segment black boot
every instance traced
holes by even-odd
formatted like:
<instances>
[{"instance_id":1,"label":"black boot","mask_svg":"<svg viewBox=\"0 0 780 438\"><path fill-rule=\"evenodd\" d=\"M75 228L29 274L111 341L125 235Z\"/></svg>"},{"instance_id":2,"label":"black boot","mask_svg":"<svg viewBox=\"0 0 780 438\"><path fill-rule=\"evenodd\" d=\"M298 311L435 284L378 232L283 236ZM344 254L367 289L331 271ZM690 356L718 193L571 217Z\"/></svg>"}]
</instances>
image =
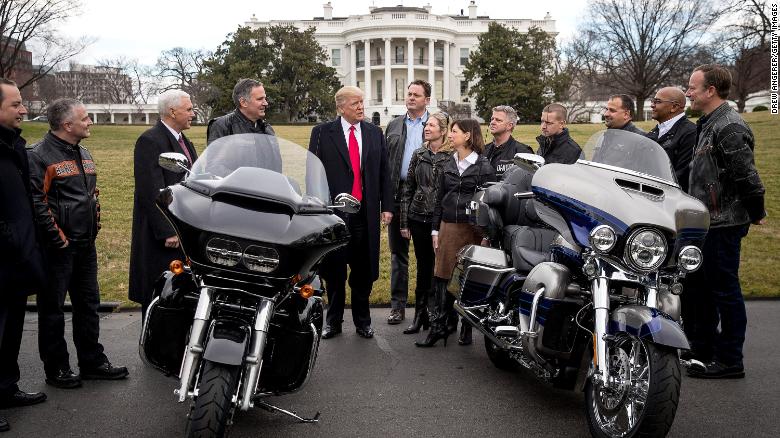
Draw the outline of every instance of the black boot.
<instances>
[{"instance_id":1,"label":"black boot","mask_svg":"<svg viewBox=\"0 0 780 438\"><path fill-rule=\"evenodd\" d=\"M433 347L439 339L443 339L445 347L450 333L447 330L447 319L448 313L446 309L447 297L449 294L446 289L448 281L434 276L432 290L428 300L429 317L431 322L430 329L426 338L422 341L416 341L415 345L419 347Z\"/></svg>"},{"instance_id":2,"label":"black boot","mask_svg":"<svg viewBox=\"0 0 780 438\"><path fill-rule=\"evenodd\" d=\"M461 321L461 328L458 340L458 344L462 346L468 345L472 344L472 326L466 322L464 317Z\"/></svg>"},{"instance_id":3,"label":"black boot","mask_svg":"<svg viewBox=\"0 0 780 438\"><path fill-rule=\"evenodd\" d=\"M416 298L414 318L412 322L403 332L405 334L413 334L417 333L422 329L428 329L430 325L427 308L427 293L423 296L419 296Z\"/></svg>"},{"instance_id":4,"label":"black boot","mask_svg":"<svg viewBox=\"0 0 780 438\"><path fill-rule=\"evenodd\" d=\"M452 294L447 293L446 307L447 317L446 325L447 327L447 331L451 334L457 331L459 317L458 313L454 309L454 303L455 299Z\"/></svg>"}]
</instances>

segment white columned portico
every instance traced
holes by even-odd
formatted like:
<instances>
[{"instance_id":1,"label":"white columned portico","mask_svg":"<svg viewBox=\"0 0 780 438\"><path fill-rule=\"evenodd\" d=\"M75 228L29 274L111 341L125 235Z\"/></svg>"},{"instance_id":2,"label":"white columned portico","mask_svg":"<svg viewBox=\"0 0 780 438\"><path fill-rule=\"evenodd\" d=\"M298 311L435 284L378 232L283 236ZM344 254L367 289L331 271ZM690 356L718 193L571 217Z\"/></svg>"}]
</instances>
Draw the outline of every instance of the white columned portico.
<instances>
[{"instance_id":1,"label":"white columned portico","mask_svg":"<svg viewBox=\"0 0 780 438\"><path fill-rule=\"evenodd\" d=\"M350 78L352 86L357 86L357 69L356 65L357 61L356 56L356 42L349 43L350 49L350 68L351 78Z\"/></svg>"},{"instance_id":2,"label":"white columned portico","mask_svg":"<svg viewBox=\"0 0 780 438\"><path fill-rule=\"evenodd\" d=\"M411 37L407 37L408 46L407 49L407 79L406 83L408 84L415 80L414 76L413 57L413 53L414 45L413 45L415 38Z\"/></svg>"},{"instance_id":3,"label":"white columned portico","mask_svg":"<svg viewBox=\"0 0 780 438\"><path fill-rule=\"evenodd\" d=\"M365 84L363 90L365 94L365 105L367 106L371 104L372 97L371 88L371 79L370 44L370 40L366 39L367 40L363 40L364 46L364 80Z\"/></svg>"},{"instance_id":4,"label":"white columned portico","mask_svg":"<svg viewBox=\"0 0 780 438\"><path fill-rule=\"evenodd\" d=\"M443 100L450 101L450 44L448 41L444 41L443 60L443 92L442 94Z\"/></svg>"},{"instance_id":5,"label":"white columned portico","mask_svg":"<svg viewBox=\"0 0 780 438\"><path fill-rule=\"evenodd\" d=\"M437 107L436 99L435 90L435 84L434 55L435 45L436 39L429 39L428 42L428 82L432 88L432 93L430 101L430 107Z\"/></svg>"},{"instance_id":6,"label":"white columned portico","mask_svg":"<svg viewBox=\"0 0 780 438\"><path fill-rule=\"evenodd\" d=\"M384 38L384 68L385 66L384 75L384 83L383 104L386 108L390 106L392 101L391 96L391 38Z\"/></svg>"}]
</instances>

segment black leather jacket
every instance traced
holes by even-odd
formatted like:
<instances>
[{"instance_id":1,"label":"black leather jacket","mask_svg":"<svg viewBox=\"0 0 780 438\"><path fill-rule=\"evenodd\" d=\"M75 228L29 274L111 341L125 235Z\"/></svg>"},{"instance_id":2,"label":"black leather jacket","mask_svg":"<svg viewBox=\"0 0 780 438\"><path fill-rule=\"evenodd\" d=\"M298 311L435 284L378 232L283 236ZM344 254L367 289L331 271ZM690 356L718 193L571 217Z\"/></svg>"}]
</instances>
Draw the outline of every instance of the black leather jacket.
<instances>
[{"instance_id":1,"label":"black leather jacket","mask_svg":"<svg viewBox=\"0 0 780 438\"><path fill-rule=\"evenodd\" d=\"M765 189L755 167L754 156L754 137L752 131L739 114L725 102L710 114L699 119L697 123L698 138L692 161L689 182L689 193L704 203L710 211L710 228L742 225L758 221L766 215L764 208L764 197Z\"/></svg>"},{"instance_id":2,"label":"black leather jacket","mask_svg":"<svg viewBox=\"0 0 780 438\"><path fill-rule=\"evenodd\" d=\"M403 195L403 186L400 179L402 163L405 147L407 131L405 119L409 116L405 114L391 120L388 124L385 131L387 149L388 151L388 163L390 178L390 182L394 196L394 201L399 204ZM427 113L423 116L423 124L429 116ZM420 140L423 141L424 133Z\"/></svg>"},{"instance_id":3,"label":"black leather jacket","mask_svg":"<svg viewBox=\"0 0 780 438\"><path fill-rule=\"evenodd\" d=\"M35 210L36 221L41 232L43 241L51 247L63 247L68 241L81 242L92 242L96 238L99 228L99 207L96 184L97 177L95 164L91 155L83 146L70 144L49 132L42 141L32 146L28 153L30 170L32 198Z\"/></svg>"},{"instance_id":4,"label":"black leather jacket","mask_svg":"<svg viewBox=\"0 0 780 438\"><path fill-rule=\"evenodd\" d=\"M582 155L582 150L578 144L570 137L568 128L564 128L561 133L548 137L541 135L536 138L539 148L536 153L544 158L546 163L552 163L571 164L576 162Z\"/></svg>"},{"instance_id":5,"label":"black leather jacket","mask_svg":"<svg viewBox=\"0 0 780 438\"><path fill-rule=\"evenodd\" d=\"M235 134L256 133L262 134L275 135L273 128L263 120L258 120L257 122L253 122L248 119L237 109L216 119L210 119L207 129L207 145L215 140L222 137Z\"/></svg>"},{"instance_id":6,"label":"black leather jacket","mask_svg":"<svg viewBox=\"0 0 780 438\"><path fill-rule=\"evenodd\" d=\"M435 207L435 201L438 195L438 182L444 166L453 154L453 149L440 150L435 154L427 147L427 143L415 151L412 156L401 202L400 215L400 229L408 228L408 220L412 219L421 222L431 223Z\"/></svg>"},{"instance_id":7,"label":"black leather jacket","mask_svg":"<svg viewBox=\"0 0 780 438\"><path fill-rule=\"evenodd\" d=\"M496 146L494 141L486 145L484 154L491 164L496 170L497 179L500 180L506 170L510 168L513 164L514 155L518 153L534 153L530 146L518 141L511 136L504 144Z\"/></svg>"},{"instance_id":8,"label":"black leather jacket","mask_svg":"<svg viewBox=\"0 0 780 438\"><path fill-rule=\"evenodd\" d=\"M467 208L477 190L487 183L496 181L495 170L484 156L479 155L476 163L466 169L462 175L459 173L455 159L452 155L445 163L442 173L439 178L438 191L432 221L432 229L438 231L441 221L452 223L469 223Z\"/></svg>"}]
</instances>

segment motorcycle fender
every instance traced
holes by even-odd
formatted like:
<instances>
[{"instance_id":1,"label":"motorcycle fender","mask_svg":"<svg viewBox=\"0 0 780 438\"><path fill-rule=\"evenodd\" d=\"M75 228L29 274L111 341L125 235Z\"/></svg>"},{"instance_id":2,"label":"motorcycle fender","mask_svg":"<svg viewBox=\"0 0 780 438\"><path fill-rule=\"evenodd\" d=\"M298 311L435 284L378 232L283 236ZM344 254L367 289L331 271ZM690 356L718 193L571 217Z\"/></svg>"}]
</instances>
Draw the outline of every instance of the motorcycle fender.
<instances>
[{"instance_id":1,"label":"motorcycle fender","mask_svg":"<svg viewBox=\"0 0 780 438\"><path fill-rule=\"evenodd\" d=\"M206 346L204 354L204 359L217 363L237 366L242 364L246 353L249 340L249 335L247 327L225 322L217 321L213 325L208 335Z\"/></svg>"},{"instance_id":2,"label":"motorcycle fender","mask_svg":"<svg viewBox=\"0 0 780 438\"><path fill-rule=\"evenodd\" d=\"M643 339L647 339L656 344L683 349L690 349L689 343L680 325L668 316L659 310L637 305L626 305L612 311L608 327L608 333L613 335L621 332L625 332Z\"/></svg>"}]
</instances>

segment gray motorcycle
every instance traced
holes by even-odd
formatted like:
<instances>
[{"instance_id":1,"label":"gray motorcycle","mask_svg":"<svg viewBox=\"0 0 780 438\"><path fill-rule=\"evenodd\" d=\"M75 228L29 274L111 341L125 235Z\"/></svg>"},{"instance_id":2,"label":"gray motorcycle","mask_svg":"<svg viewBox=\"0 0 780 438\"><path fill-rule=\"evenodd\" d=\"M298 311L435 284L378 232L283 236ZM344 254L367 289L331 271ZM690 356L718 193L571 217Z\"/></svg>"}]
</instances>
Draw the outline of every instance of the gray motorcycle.
<instances>
[{"instance_id":1,"label":"gray motorcycle","mask_svg":"<svg viewBox=\"0 0 780 438\"><path fill-rule=\"evenodd\" d=\"M484 335L487 357L501 369L527 368L556 387L584 391L587 421L593 437L666 436L672 424L679 399L681 376L679 352L690 347L681 327L679 295L683 292L682 279L702 265L701 247L709 225L709 213L702 203L681 191L665 151L653 141L629 132L611 130L598 133L586 144L584 158L571 165L547 164L537 155L517 154L514 167L501 182L478 192L470 206L472 217L490 236L493 247L469 246L462 248L448 290L456 296L455 310Z\"/></svg>"}]
</instances>

